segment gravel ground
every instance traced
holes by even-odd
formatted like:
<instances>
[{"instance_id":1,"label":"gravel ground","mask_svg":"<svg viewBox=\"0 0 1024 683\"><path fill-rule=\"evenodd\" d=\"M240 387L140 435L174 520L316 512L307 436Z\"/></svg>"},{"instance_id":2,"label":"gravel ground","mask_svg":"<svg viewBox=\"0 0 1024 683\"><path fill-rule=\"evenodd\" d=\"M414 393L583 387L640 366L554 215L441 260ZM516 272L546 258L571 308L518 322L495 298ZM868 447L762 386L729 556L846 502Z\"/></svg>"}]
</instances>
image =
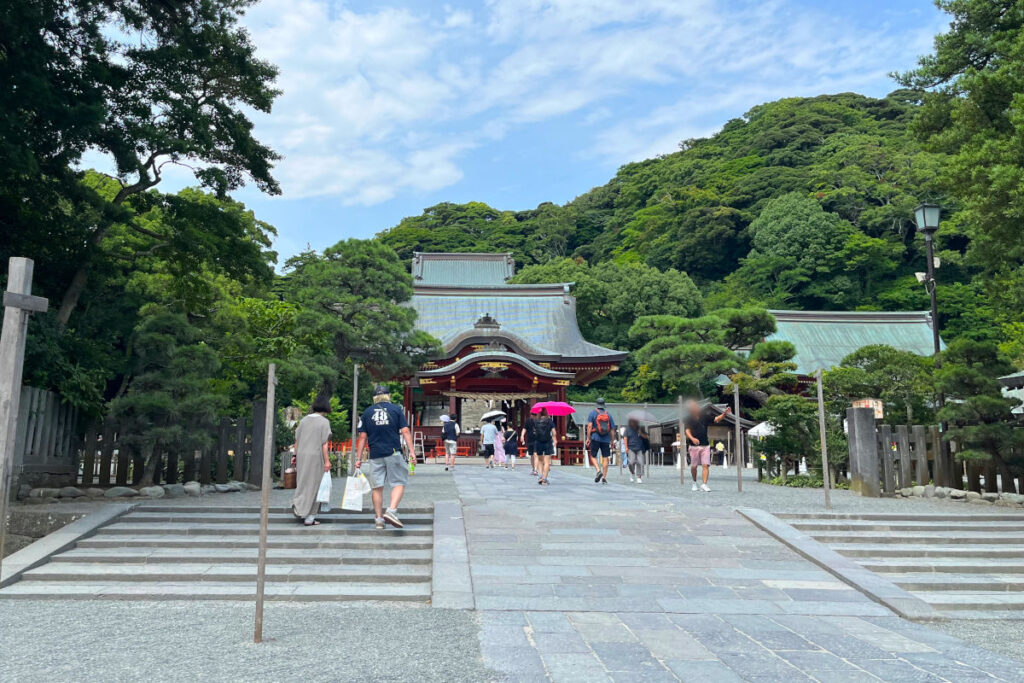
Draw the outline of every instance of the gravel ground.
<instances>
[{"instance_id":1,"label":"gravel ground","mask_svg":"<svg viewBox=\"0 0 1024 683\"><path fill-rule=\"evenodd\" d=\"M500 680L500 675L484 666L478 643L479 624L475 613L465 611L329 604L267 604L262 645L252 643L254 606L232 603L79 602L4 601L0 608L0 681L59 683L65 681L247 681L458 681L475 682ZM374 638L386 634L387 640Z\"/></svg>"},{"instance_id":2,"label":"gravel ground","mask_svg":"<svg viewBox=\"0 0 1024 683\"><path fill-rule=\"evenodd\" d=\"M930 627L1002 655L1024 662L1024 620L952 620L948 622L940 622L928 623Z\"/></svg>"}]
</instances>

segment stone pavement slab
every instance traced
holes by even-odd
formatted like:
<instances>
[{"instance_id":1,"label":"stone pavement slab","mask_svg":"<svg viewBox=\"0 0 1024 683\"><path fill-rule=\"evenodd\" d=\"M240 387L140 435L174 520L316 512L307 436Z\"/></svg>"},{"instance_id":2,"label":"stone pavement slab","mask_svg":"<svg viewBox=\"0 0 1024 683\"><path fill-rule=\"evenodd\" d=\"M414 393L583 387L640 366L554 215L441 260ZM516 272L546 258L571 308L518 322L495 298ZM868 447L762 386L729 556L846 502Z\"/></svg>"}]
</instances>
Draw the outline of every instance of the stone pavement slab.
<instances>
[{"instance_id":1,"label":"stone pavement slab","mask_svg":"<svg viewBox=\"0 0 1024 683\"><path fill-rule=\"evenodd\" d=\"M671 498L638 486L597 485L575 473L557 470L549 487L539 487L528 473L463 469L455 475L463 505L470 566L482 628L481 647L485 661L512 680L590 681L601 680L799 681L958 680L1024 680L1024 665L903 619L755 527L730 509ZM515 647L515 658L503 653Z\"/></svg>"}]
</instances>

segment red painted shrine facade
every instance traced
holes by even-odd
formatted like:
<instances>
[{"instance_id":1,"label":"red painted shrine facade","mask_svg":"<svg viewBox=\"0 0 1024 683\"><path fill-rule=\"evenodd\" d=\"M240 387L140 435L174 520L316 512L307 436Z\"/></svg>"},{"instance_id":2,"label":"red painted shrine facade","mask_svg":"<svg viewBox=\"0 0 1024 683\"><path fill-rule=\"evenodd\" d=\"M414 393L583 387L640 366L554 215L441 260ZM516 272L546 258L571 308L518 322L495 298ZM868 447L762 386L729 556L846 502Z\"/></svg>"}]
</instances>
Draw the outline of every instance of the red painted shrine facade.
<instances>
[{"instance_id":1,"label":"red painted shrine facade","mask_svg":"<svg viewBox=\"0 0 1024 683\"><path fill-rule=\"evenodd\" d=\"M417 254L413 258L414 295L411 304L418 312L417 327L442 340L443 354L422 366L405 386L405 409L428 444L440 435L440 416L444 413L457 414L464 433L469 433L479 427L479 415L489 409L503 409L516 427L523 423L533 402L540 400L565 400L569 385L587 385L616 369L626 353L588 343L578 327L575 298L570 293L571 283L535 285L510 285L506 282L514 273L512 254ZM557 420L560 433L565 434L565 419Z\"/></svg>"}]
</instances>

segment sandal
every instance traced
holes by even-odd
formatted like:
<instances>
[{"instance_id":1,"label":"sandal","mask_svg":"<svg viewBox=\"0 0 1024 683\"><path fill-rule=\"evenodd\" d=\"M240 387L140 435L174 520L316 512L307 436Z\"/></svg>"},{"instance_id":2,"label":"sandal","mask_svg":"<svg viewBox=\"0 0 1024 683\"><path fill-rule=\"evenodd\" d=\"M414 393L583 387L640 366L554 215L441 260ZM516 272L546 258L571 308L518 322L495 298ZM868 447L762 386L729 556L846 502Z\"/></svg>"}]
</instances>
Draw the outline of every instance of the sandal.
<instances>
[{"instance_id":1,"label":"sandal","mask_svg":"<svg viewBox=\"0 0 1024 683\"><path fill-rule=\"evenodd\" d=\"M316 526L321 524L321 522L319 521L314 520L313 522L304 522L304 526L310 527L311 526Z\"/></svg>"}]
</instances>

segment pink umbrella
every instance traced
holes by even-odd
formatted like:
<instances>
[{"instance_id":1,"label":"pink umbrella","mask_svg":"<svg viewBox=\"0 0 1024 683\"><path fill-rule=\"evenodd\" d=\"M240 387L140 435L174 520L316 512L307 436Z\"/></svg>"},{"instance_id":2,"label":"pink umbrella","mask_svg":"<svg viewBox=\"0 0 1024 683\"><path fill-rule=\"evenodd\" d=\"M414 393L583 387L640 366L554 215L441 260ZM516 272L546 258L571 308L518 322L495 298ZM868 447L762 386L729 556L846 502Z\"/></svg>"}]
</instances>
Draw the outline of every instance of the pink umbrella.
<instances>
[{"instance_id":1,"label":"pink umbrella","mask_svg":"<svg viewBox=\"0 0 1024 683\"><path fill-rule=\"evenodd\" d=\"M540 413L542 409L547 409L549 415L554 416L562 416L571 414L576 412L575 408L567 403L559 401L549 401L545 402L537 402L531 409L531 413L535 414Z\"/></svg>"}]
</instances>

